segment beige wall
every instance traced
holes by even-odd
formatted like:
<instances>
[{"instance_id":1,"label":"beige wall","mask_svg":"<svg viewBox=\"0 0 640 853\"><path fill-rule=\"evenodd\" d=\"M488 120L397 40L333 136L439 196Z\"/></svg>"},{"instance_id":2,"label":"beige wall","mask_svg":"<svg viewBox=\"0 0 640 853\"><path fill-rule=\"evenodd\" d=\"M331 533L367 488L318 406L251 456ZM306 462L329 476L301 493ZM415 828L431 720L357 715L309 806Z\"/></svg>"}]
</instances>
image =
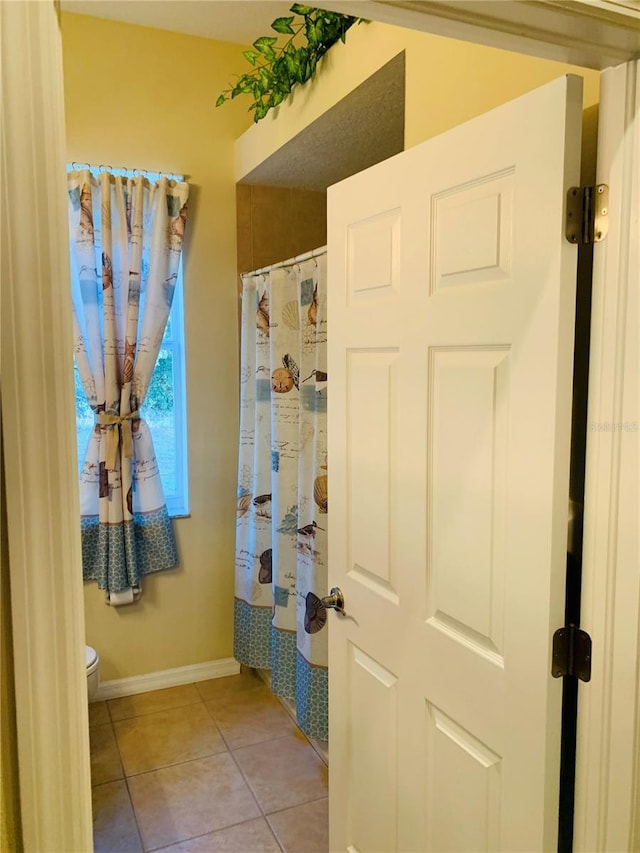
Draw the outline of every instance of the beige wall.
<instances>
[{"instance_id":1,"label":"beige wall","mask_svg":"<svg viewBox=\"0 0 640 853\"><path fill-rule=\"evenodd\" d=\"M599 76L598 72L383 24L374 22L352 27L347 34L346 44L337 44L323 60L315 79L303 88L294 90L294 97L269 113L265 119L245 132L236 145L236 179L240 180L275 151L404 49L406 58L405 149L410 147L566 73L575 73L585 77L585 107L593 105L599 99Z\"/></svg>"},{"instance_id":2,"label":"beige wall","mask_svg":"<svg viewBox=\"0 0 640 853\"><path fill-rule=\"evenodd\" d=\"M13 652L8 549L4 477L0 469L0 852L7 853L22 850L20 819L16 722L15 693L13 677Z\"/></svg>"},{"instance_id":3,"label":"beige wall","mask_svg":"<svg viewBox=\"0 0 640 853\"><path fill-rule=\"evenodd\" d=\"M306 190L238 184L237 189L237 235L238 273L250 272L325 245L327 239L326 216L326 193Z\"/></svg>"},{"instance_id":4,"label":"beige wall","mask_svg":"<svg viewBox=\"0 0 640 853\"><path fill-rule=\"evenodd\" d=\"M86 640L100 652L103 679L119 678L228 657L232 652L233 580L238 412L235 182L233 172L234 140L252 121L245 104L234 102L215 109L215 100L243 63L239 46L76 15L62 15L68 160L170 171L188 175L192 186L185 249L185 308L191 517L175 521L181 568L145 577L143 597L138 604L119 609L105 606L104 596L93 583L85 585Z\"/></svg>"}]
</instances>

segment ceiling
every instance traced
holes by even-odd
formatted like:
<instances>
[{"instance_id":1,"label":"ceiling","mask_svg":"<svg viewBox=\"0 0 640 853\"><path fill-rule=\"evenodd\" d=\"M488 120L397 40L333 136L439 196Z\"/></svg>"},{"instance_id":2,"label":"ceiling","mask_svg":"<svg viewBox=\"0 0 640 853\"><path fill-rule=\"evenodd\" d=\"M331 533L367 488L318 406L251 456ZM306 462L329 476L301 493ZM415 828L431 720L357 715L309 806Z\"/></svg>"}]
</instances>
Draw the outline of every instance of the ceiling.
<instances>
[{"instance_id":1,"label":"ceiling","mask_svg":"<svg viewBox=\"0 0 640 853\"><path fill-rule=\"evenodd\" d=\"M248 45L261 36L269 33L272 21L281 16L286 16L293 0L62 0L61 5L63 12L75 13L178 32L202 37Z\"/></svg>"},{"instance_id":2,"label":"ceiling","mask_svg":"<svg viewBox=\"0 0 640 853\"><path fill-rule=\"evenodd\" d=\"M640 55L640 3L636 0L317 0L325 8L374 20L530 54L592 68L606 68ZM267 34L273 19L289 14L290 0L61 0L62 10L236 43L251 44L257 37Z\"/></svg>"}]
</instances>

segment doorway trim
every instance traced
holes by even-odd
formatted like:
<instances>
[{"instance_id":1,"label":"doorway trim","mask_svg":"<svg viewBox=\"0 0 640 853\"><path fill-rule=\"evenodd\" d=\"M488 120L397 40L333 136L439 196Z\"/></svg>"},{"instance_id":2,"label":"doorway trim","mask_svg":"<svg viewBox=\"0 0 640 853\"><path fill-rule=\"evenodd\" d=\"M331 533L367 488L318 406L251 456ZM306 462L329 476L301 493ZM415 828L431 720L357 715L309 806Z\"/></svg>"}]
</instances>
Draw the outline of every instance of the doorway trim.
<instances>
[{"instance_id":1,"label":"doorway trim","mask_svg":"<svg viewBox=\"0 0 640 853\"><path fill-rule=\"evenodd\" d=\"M526 0L399 0L326 0L326 8L367 19L428 32L432 34L594 69L603 69L629 61L640 54L640 11L633 0L543 0L533 3Z\"/></svg>"},{"instance_id":2,"label":"doorway trim","mask_svg":"<svg viewBox=\"0 0 640 853\"><path fill-rule=\"evenodd\" d=\"M603 72L601 83L601 100L596 181L610 184L610 224L607 239L594 247L594 258L585 493L581 626L591 635L594 644L592 680L579 691L576 792L575 850L636 850L640 842L638 820L640 674L638 670L640 583L638 540L639 498L639 443L640 273L638 214L640 210L640 63L636 61Z\"/></svg>"},{"instance_id":3,"label":"doorway trim","mask_svg":"<svg viewBox=\"0 0 640 853\"><path fill-rule=\"evenodd\" d=\"M3 476L5 477L22 838L25 851L89 851L92 847L91 791L78 494L72 361L72 324L66 203L64 116L61 37L54 3L0 3L1 183L1 319Z\"/></svg>"}]
</instances>

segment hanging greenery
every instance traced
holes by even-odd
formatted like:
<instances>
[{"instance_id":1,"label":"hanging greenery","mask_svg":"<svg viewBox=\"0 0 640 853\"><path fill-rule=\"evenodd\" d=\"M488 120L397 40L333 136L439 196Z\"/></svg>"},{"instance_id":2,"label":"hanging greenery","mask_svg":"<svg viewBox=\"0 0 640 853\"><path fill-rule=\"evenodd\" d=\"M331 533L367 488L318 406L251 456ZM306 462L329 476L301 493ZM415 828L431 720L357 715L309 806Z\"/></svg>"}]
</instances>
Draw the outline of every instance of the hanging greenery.
<instances>
[{"instance_id":1,"label":"hanging greenery","mask_svg":"<svg viewBox=\"0 0 640 853\"><path fill-rule=\"evenodd\" d=\"M362 19L295 3L289 8L293 15L276 19L271 26L276 33L290 36L283 45L278 45L278 38L273 36L262 36L253 43L253 48L243 52L244 57L255 69L240 76L236 84L223 92L217 99L216 106L222 105L226 100L233 99L242 94L250 95L254 101L248 109L254 111L254 123L264 118L270 109L280 104L296 84L303 84L313 77L319 60L337 40L345 42L346 32L353 24Z\"/></svg>"}]
</instances>

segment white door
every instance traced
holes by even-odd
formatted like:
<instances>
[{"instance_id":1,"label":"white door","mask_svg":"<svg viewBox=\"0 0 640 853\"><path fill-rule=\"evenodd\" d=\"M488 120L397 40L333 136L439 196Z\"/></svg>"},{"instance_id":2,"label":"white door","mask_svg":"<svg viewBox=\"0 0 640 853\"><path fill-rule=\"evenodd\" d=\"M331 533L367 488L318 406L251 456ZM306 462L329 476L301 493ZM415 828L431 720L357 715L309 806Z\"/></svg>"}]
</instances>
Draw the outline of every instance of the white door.
<instances>
[{"instance_id":1,"label":"white door","mask_svg":"<svg viewBox=\"0 0 640 853\"><path fill-rule=\"evenodd\" d=\"M552 633L563 624L576 263L576 249L564 239L564 210L567 187L579 183L582 79L572 76L558 80L330 188L329 197L329 466L331 525L329 581L343 590L347 617L330 616L330 850L369 853L396 851L539 851L556 849L562 683L550 676Z\"/></svg>"}]
</instances>

